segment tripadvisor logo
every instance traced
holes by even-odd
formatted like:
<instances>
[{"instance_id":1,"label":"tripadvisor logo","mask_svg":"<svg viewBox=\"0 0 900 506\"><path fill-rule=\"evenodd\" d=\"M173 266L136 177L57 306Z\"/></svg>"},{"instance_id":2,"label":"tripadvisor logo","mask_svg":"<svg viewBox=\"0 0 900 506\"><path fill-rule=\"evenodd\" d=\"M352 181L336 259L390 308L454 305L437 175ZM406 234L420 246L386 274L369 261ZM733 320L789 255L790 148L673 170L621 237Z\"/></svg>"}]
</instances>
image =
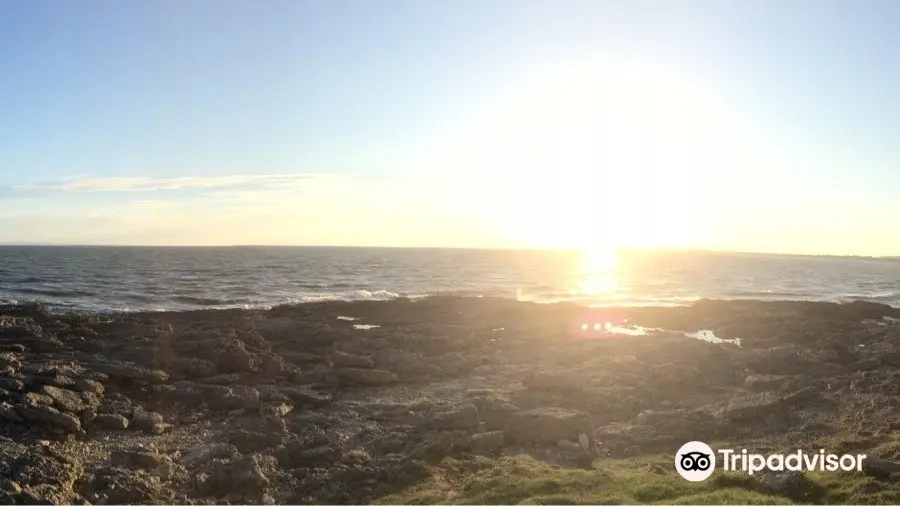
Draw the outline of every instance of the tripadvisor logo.
<instances>
[{"instance_id":1,"label":"tripadvisor logo","mask_svg":"<svg viewBox=\"0 0 900 506\"><path fill-rule=\"evenodd\" d=\"M716 452L704 442L692 441L683 445L676 454L675 459L676 470L685 479L691 481L703 481L713 473L717 466L717 454L721 464L720 468L725 471L733 471L746 472L751 475L764 470L775 471L861 471L863 462L868 456L864 454L826 454L824 448L812 453L800 450L787 454L774 454L766 455L750 453L745 449L738 451L731 449L721 449Z\"/></svg>"}]
</instances>

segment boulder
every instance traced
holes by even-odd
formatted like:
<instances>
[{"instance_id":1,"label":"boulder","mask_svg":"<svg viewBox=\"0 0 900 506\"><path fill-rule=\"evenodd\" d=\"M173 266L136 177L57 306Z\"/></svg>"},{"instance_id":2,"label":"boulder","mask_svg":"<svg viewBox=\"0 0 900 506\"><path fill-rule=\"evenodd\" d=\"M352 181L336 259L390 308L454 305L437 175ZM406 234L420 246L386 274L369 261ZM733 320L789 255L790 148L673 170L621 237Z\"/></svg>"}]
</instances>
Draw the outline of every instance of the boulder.
<instances>
[{"instance_id":1,"label":"boulder","mask_svg":"<svg viewBox=\"0 0 900 506\"><path fill-rule=\"evenodd\" d=\"M114 414L100 414L94 420L93 425L99 428L107 430L124 430L128 428L129 424L129 420L125 416Z\"/></svg>"},{"instance_id":2,"label":"boulder","mask_svg":"<svg viewBox=\"0 0 900 506\"><path fill-rule=\"evenodd\" d=\"M263 470L256 455L251 455L229 462L214 461L209 474L210 478L208 484L211 495L220 496L231 494L238 494L245 497L259 497L270 483Z\"/></svg>"},{"instance_id":3,"label":"boulder","mask_svg":"<svg viewBox=\"0 0 900 506\"><path fill-rule=\"evenodd\" d=\"M92 393L82 394L69 390L53 386L46 385L42 387L41 392L52 399L55 406L64 411L75 413L81 413L87 411L96 409L100 404L99 399Z\"/></svg>"},{"instance_id":4,"label":"boulder","mask_svg":"<svg viewBox=\"0 0 900 506\"><path fill-rule=\"evenodd\" d=\"M888 479L900 475L900 462L877 458L869 457L863 460L862 469L864 474L877 478Z\"/></svg>"},{"instance_id":5,"label":"boulder","mask_svg":"<svg viewBox=\"0 0 900 506\"><path fill-rule=\"evenodd\" d=\"M137 429L153 434L157 434L163 432L165 429L164 419L161 414L138 407L134 409L132 416L132 425Z\"/></svg>"},{"instance_id":6,"label":"boulder","mask_svg":"<svg viewBox=\"0 0 900 506\"><path fill-rule=\"evenodd\" d=\"M512 416L505 432L508 439L519 443L528 444L533 442L556 444L562 440L578 441L581 435L585 434L590 438L593 433L593 425L589 414L578 411L560 408L541 408L517 413Z\"/></svg>"},{"instance_id":7,"label":"boulder","mask_svg":"<svg viewBox=\"0 0 900 506\"><path fill-rule=\"evenodd\" d=\"M23 402L16 405L15 408L24 420L42 423L58 427L68 432L75 433L80 433L82 430L81 423L79 419L67 413L63 413L54 408L47 405L34 404L27 402Z\"/></svg>"}]
</instances>

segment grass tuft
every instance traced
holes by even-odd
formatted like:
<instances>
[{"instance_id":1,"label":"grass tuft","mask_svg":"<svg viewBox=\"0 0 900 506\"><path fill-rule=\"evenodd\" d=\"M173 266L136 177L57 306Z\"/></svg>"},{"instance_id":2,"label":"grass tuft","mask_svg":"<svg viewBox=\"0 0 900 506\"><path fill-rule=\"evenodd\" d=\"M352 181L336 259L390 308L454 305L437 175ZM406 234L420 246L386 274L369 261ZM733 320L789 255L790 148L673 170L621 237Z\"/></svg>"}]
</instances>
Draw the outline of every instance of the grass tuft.
<instances>
[{"instance_id":1,"label":"grass tuft","mask_svg":"<svg viewBox=\"0 0 900 506\"><path fill-rule=\"evenodd\" d=\"M704 482L694 483L682 479L676 472L669 456L649 456L631 459L604 459L596 461L592 469L558 469L524 455L500 458L491 468L467 471L455 461L448 459L431 469L432 478L400 492L379 498L376 503L385 504L713 504L900 504L900 487L893 483L881 482L858 473L839 473L811 472L807 474L803 491L789 491L779 494L764 491L756 479L746 474L720 471Z\"/></svg>"}]
</instances>

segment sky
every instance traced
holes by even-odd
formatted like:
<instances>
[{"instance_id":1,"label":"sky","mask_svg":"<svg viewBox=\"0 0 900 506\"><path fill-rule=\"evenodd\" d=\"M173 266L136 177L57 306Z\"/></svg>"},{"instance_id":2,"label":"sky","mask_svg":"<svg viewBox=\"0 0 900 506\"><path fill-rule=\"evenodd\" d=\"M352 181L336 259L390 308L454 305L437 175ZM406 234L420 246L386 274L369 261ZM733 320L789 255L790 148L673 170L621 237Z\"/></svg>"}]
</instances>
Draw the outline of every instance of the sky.
<instances>
[{"instance_id":1,"label":"sky","mask_svg":"<svg viewBox=\"0 0 900 506\"><path fill-rule=\"evenodd\" d=\"M900 236L890 233L900 218L900 142L900 68L896 59L900 3L814 0L735 2L708 1L510 0L472 1L133 0L129 1L5 0L0 11L0 242L191 245L276 244L492 247L574 247L596 250L627 246L824 254L900 255Z\"/></svg>"}]
</instances>

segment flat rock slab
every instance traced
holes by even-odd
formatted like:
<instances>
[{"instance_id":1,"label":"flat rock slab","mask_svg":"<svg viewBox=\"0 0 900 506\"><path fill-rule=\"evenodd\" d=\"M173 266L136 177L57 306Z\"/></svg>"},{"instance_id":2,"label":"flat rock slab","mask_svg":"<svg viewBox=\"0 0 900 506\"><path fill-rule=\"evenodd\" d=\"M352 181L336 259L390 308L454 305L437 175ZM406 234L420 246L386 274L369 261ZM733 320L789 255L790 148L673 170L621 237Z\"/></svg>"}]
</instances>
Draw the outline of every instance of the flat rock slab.
<instances>
[{"instance_id":1,"label":"flat rock slab","mask_svg":"<svg viewBox=\"0 0 900 506\"><path fill-rule=\"evenodd\" d=\"M91 368L96 371L107 374L111 377L116 377L151 383L164 383L168 381L169 375L165 371L145 368L133 363L108 361L96 361L91 364Z\"/></svg>"}]
</instances>

